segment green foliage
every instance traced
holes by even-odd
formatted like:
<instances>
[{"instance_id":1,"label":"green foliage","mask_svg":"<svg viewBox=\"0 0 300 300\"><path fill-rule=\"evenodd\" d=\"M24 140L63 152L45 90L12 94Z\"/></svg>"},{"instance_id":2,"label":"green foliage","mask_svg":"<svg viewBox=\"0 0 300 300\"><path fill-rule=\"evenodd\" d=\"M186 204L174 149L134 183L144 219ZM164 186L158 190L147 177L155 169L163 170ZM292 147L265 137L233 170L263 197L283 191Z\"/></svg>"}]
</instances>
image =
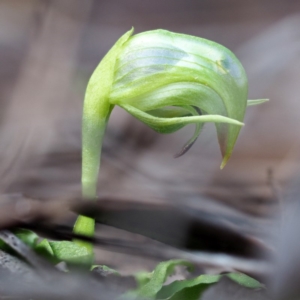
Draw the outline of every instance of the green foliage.
<instances>
[{"instance_id":1,"label":"green foliage","mask_svg":"<svg viewBox=\"0 0 300 300\"><path fill-rule=\"evenodd\" d=\"M127 296L130 296L134 298L151 299L189 300L199 300L202 294L207 288L216 283L223 277L227 277L241 285L248 288L261 288L264 286L254 279L242 273L230 273L222 275L208 275L210 274L201 275L195 278L178 281L174 281L166 286L165 284L166 278L172 274L175 266L182 265L186 265L191 269L192 265L186 261L178 260L171 260L158 264L154 271L150 273L146 273L138 274L137 279L139 284L138 289L127 294Z\"/></svg>"},{"instance_id":2,"label":"green foliage","mask_svg":"<svg viewBox=\"0 0 300 300\"><path fill-rule=\"evenodd\" d=\"M16 229L13 233L21 240L27 245L30 247L34 247L38 241L38 235L32 231L25 229L24 229L18 228L20 229Z\"/></svg>"},{"instance_id":3,"label":"green foliage","mask_svg":"<svg viewBox=\"0 0 300 300\"><path fill-rule=\"evenodd\" d=\"M169 260L158 264L153 272L140 272L135 275L138 286L136 290L127 292L121 299L154 299L185 300L195 300L199 299L205 290L212 285L218 282L221 278L225 276L245 287L254 289L263 288L263 285L256 280L242 273L230 273L222 275L213 275L205 274L192 279L180 280L174 281L169 284L165 284L167 278L172 275L176 266L186 266L189 272L193 270L193 266L190 262L183 260ZM56 264L63 261L67 263L69 267L75 266L93 270L94 268L99 267L106 273L119 275L118 272L104 265L99 266L95 265L91 266L93 259L86 247L77 245L78 244L68 241L49 241L45 239L38 243L38 236L30 230L23 229L19 229L14 232L20 239L39 254L43 256L53 263ZM0 249L9 250L8 246L4 242L0 241Z\"/></svg>"},{"instance_id":4,"label":"green foliage","mask_svg":"<svg viewBox=\"0 0 300 300\"><path fill-rule=\"evenodd\" d=\"M93 262L93 258L87 248L70 241L49 241L45 238L43 241L36 245L34 249L39 253L47 258L54 263L58 263L63 261L71 265L81 266L89 268Z\"/></svg>"},{"instance_id":5,"label":"green foliage","mask_svg":"<svg viewBox=\"0 0 300 300\"><path fill-rule=\"evenodd\" d=\"M263 286L261 283L251 277L241 273L230 273L225 275L230 278L230 279L243 286L249 288L262 288Z\"/></svg>"},{"instance_id":6,"label":"green foliage","mask_svg":"<svg viewBox=\"0 0 300 300\"><path fill-rule=\"evenodd\" d=\"M183 265L192 268L192 264L187 261L181 260L169 260L171 261L162 262L158 264L147 282L145 280L145 284L144 284L140 285L140 287L137 291L137 295L142 297L145 298L154 298L157 293L159 292L167 277L173 273L175 267L179 265ZM141 284L141 280L140 283Z\"/></svg>"},{"instance_id":7,"label":"green foliage","mask_svg":"<svg viewBox=\"0 0 300 300\"><path fill-rule=\"evenodd\" d=\"M140 271L135 274L135 279L139 288L140 288L146 284L148 283L152 276L153 272Z\"/></svg>"},{"instance_id":8,"label":"green foliage","mask_svg":"<svg viewBox=\"0 0 300 300\"><path fill-rule=\"evenodd\" d=\"M63 261L71 265L81 266L89 268L92 264L93 258L88 250L84 247L80 246L75 243L68 241L49 241L45 239L38 243L39 236L32 231L25 229L18 229L13 232L17 237L27 245L34 250L39 254L43 256L53 263L58 263ZM5 250L3 251L14 253L7 244L0 240L0 249Z\"/></svg>"},{"instance_id":9,"label":"green foliage","mask_svg":"<svg viewBox=\"0 0 300 300\"><path fill-rule=\"evenodd\" d=\"M187 280L175 281L168 285L162 287L156 297L158 299L177 299L179 297L183 297L182 299L198 299L201 293L210 285L219 281L221 275L202 275L192 279ZM184 295L191 295L189 296L195 295L196 298L184 298Z\"/></svg>"}]
</instances>

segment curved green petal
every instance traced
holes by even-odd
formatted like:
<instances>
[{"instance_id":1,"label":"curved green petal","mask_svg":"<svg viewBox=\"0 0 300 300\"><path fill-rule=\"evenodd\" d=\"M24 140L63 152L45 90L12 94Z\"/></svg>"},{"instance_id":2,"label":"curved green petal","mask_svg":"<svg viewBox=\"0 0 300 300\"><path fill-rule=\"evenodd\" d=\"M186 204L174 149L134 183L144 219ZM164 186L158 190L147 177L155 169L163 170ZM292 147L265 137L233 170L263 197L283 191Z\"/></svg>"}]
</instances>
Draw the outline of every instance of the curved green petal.
<instances>
[{"instance_id":1,"label":"curved green petal","mask_svg":"<svg viewBox=\"0 0 300 300\"><path fill-rule=\"evenodd\" d=\"M212 115L190 116L185 117L167 118L158 118L147 113L139 110L134 107L129 105L124 104L119 106L123 107L122 108L135 117L143 122L156 131L160 133L164 133L165 127L172 125L178 124L187 125L187 124L211 122L216 123L226 123L235 125L239 126L243 126L243 123L233 119L219 115Z\"/></svg>"}]
</instances>

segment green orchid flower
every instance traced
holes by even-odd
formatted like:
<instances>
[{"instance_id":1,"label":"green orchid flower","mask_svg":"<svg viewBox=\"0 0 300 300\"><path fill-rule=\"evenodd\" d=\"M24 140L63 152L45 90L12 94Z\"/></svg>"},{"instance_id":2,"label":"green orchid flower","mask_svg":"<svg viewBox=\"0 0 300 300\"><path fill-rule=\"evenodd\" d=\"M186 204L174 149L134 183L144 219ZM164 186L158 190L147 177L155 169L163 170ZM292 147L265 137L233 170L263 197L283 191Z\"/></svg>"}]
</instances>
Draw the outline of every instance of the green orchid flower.
<instances>
[{"instance_id":1,"label":"green orchid flower","mask_svg":"<svg viewBox=\"0 0 300 300\"><path fill-rule=\"evenodd\" d=\"M223 159L221 166L222 169L230 157L242 125L247 105L255 105L266 100L247 100L248 84L245 71L240 62L232 52L220 44L204 39L192 36L170 32L165 30L155 30L133 35L133 29L123 35L115 44L99 64L89 81L84 102L82 132L82 192L84 198L95 198L99 171L102 142L111 111L116 104L159 133L172 133L189 124L195 124L195 133L176 156L182 155L193 145L200 133L204 123L209 122L215 123L219 143ZM94 235L94 220L80 216L75 224L74 231L79 234Z\"/></svg>"}]
</instances>

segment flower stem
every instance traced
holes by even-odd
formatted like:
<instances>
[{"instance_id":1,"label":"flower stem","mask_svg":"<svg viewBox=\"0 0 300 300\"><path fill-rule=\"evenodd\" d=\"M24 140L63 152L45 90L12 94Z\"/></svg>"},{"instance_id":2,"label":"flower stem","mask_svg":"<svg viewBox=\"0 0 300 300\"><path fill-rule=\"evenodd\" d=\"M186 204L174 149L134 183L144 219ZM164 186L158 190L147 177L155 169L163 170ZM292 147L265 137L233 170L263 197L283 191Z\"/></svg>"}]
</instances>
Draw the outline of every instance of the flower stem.
<instances>
[{"instance_id":1,"label":"flower stem","mask_svg":"<svg viewBox=\"0 0 300 300\"><path fill-rule=\"evenodd\" d=\"M93 200L97 197L97 184L100 165L101 150L108 117L110 113L110 109L108 109L108 113L105 118L100 118L95 115L95 110L92 116L88 108L85 107L85 111L83 119L82 130L82 142L83 146L82 151L82 195L84 199ZM73 231L74 233L92 237L95 232L95 220L91 218L83 216L79 216L76 221ZM77 240L73 241L79 245L86 247L90 254L93 255L93 247L90 243Z\"/></svg>"}]
</instances>

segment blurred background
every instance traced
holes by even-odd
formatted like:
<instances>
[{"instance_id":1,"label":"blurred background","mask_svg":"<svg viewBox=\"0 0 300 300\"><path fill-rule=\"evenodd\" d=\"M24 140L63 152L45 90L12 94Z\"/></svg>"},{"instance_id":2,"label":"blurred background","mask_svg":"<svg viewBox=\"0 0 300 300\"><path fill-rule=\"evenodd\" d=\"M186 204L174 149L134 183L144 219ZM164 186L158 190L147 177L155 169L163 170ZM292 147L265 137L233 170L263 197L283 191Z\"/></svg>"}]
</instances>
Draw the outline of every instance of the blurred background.
<instances>
[{"instance_id":1,"label":"blurred background","mask_svg":"<svg viewBox=\"0 0 300 300\"><path fill-rule=\"evenodd\" d=\"M206 125L199 139L187 154L177 159L172 158L194 131L191 125L172 135L158 135L117 107L113 112L105 138L101 173L99 181L99 195L128 199L136 201L157 202L164 200L196 201L204 195L220 201L227 205L256 217L269 217L275 208L274 185L279 194L297 171L299 164L300 142L298 130L300 123L300 29L300 1L292 0L239 1L205 0L125 0L119 1L93 0L0 0L0 193L21 193L40 199L80 196L81 148L81 110L87 81L98 63L119 37L134 25L135 33L160 28L206 38L221 43L236 53L246 70L249 80L249 99L269 98L271 102L255 107L248 107L246 114L246 126L242 129L231 159L224 170L220 170L221 157L214 127L210 124Z\"/></svg>"}]
</instances>

